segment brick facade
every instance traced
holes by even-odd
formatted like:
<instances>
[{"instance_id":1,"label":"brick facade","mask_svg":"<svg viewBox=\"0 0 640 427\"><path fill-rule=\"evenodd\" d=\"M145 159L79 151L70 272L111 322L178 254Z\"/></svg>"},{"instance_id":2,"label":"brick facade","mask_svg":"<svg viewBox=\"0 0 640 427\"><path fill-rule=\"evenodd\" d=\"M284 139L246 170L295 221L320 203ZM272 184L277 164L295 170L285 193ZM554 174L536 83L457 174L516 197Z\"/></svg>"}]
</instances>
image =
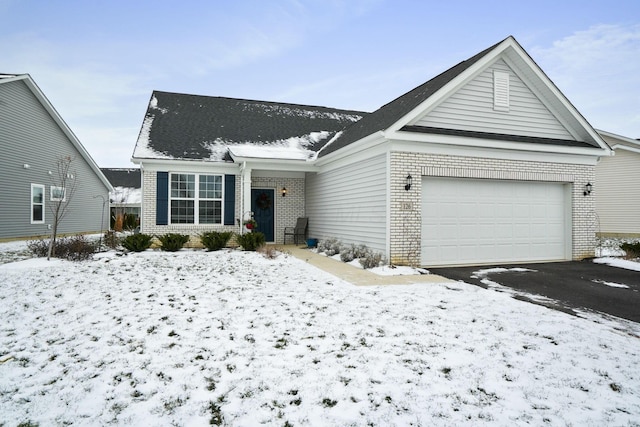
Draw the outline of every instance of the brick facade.
<instances>
[{"instance_id":1,"label":"brick facade","mask_svg":"<svg viewBox=\"0 0 640 427\"><path fill-rule=\"evenodd\" d=\"M304 178L272 178L252 177L252 188L269 188L275 190L275 243L283 243L284 228L295 225L297 218L305 215ZM170 233L190 234L191 238L187 246L196 247L200 246L199 235L204 232L211 231L232 231L236 233L240 231L240 226L178 224L170 225L156 225L156 171L143 170L142 175L143 194L141 220L141 231L146 234L159 235ZM235 217L239 219L244 218L241 211L241 184L240 176L237 175L235 189ZM287 197L282 197L281 190L284 186L287 190Z\"/></svg>"},{"instance_id":2,"label":"brick facade","mask_svg":"<svg viewBox=\"0 0 640 427\"><path fill-rule=\"evenodd\" d=\"M595 244L594 197L582 195L584 184L594 181L594 166L558 163L482 158L402 152L391 152L391 213L390 220L391 228L390 261L398 264L419 265L421 261L421 201L423 176L554 182L572 184L572 259L577 260L593 256ZM413 177L411 191L404 191L407 173Z\"/></svg>"},{"instance_id":3,"label":"brick facade","mask_svg":"<svg viewBox=\"0 0 640 427\"><path fill-rule=\"evenodd\" d=\"M284 228L295 226L297 218L305 216L305 182L304 178L289 178L267 177L252 177L251 188L267 188L275 190L275 225L274 230L276 244L283 244ZM282 197L281 190L284 186L287 190L286 197ZM286 243L292 243L291 238L289 238Z\"/></svg>"}]
</instances>

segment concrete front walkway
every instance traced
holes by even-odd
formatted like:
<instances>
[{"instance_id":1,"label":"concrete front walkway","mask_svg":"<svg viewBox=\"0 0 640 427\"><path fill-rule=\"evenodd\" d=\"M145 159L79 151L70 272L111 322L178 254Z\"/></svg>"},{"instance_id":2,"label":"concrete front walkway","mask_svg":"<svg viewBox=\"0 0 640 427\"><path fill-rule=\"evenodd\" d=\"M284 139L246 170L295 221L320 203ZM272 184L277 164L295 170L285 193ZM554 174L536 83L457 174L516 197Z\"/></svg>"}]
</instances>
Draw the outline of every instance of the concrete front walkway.
<instances>
[{"instance_id":1,"label":"concrete front walkway","mask_svg":"<svg viewBox=\"0 0 640 427\"><path fill-rule=\"evenodd\" d=\"M352 284L364 286L369 285L413 284L428 283L440 283L453 282L452 280L436 275L431 274L419 275L406 275L382 276L371 272L311 251L304 246L290 245L274 245L278 250L284 253L287 253L333 275Z\"/></svg>"}]
</instances>

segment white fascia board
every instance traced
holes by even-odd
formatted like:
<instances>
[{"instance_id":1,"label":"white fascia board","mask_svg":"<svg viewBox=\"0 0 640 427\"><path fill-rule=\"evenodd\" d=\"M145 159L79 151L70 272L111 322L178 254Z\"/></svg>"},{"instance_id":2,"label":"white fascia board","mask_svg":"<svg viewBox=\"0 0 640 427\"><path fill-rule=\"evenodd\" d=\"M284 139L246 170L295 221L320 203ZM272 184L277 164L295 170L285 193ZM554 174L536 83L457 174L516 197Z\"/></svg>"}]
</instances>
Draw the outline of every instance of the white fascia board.
<instances>
[{"instance_id":1,"label":"white fascia board","mask_svg":"<svg viewBox=\"0 0 640 427\"><path fill-rule=\"evenodd\" d=\"M605 156L604 150L597 148L566 147L574 150L560 150L556 151L546 150L540 150L537 144L524 144L532 150L525 149L513 143L497 144L505 141L498 141L490 146L486 144L451 144L434 141L400 140L395 139L390 143L390 151L412 152L417 153L462 156L481 158L543 162L553 163L595 165L600 157Z\"/></svg>"},{"instance_id":2,"label":"white fascia board","mask_svg":"<svg viewBox=\"0 0 640 427\"><path fill-rule=\"evenodd\" d=\"M199 172L236 173L240 168L240 164L228 162L218 162L198 160L157 159L132 158L133 162L140 165L141 169L149 171L170 171L193 172Z\"/></svg>"},{"instance_id":3,"label":"white fascia board","mask_svg":"<svg viewBox=\"0 0 640 427\"><path fill-rule=\"evenodd\" d=\"M331 153L315 160L315 164L319 167L322 167L333 162L342 160L345 158L369 149L386 142L386 139L383 131L378 131L370 135L350 144Z\"/></svg>"},{"instance_id":4,"label":"white fascia board","mask_svg":"<svg viewBox=\"0 0 640 427\"><path fill-rule=\"evenodd\" d=\"M16 75L11 74L7 75L3 75L5 76L9 76L7 77L0 78L0 84L7 83L14 81L22 80L30 78L31 77L27 74L18 74Z\"/></svg>"},{"instance_id":5,"label":"white fascia board","mask_svg":"<svg viewBox=\"0 0 640 427\"><path fill-rule=\"evenodd\" d=\"M621 141L623 143L629 144L631 147L636 146L640 147L640 140L638 140L620 135L605 131L597 129L596 130L600 135Z\"/></svg>"},{"instance_id":6,"label":"white fascia board","mask_svg":"<svg viewBox=\"0 0 640 427\"><path fill-rule=\"evenodd\" d=\"M305 178L305 172L299 172L276 170L253 169L251 172L251 177L272 178Z\"/></svg>"},{"instance_id":7,"label":"white fascia board","mask_svg":"<svg viewBox=\"0 0 640 427\"><path fill-rule=\"evenodd\" d=\"M617 144L612 147L612 148L614 151L619 149L640 154L640 146L631 147L631 146L624 145L620 144Z\"/></svg>"},{"instance_id":8,"label":"white fascia board","mask_svg":"<svg viewBox=\"0 0 640 427\"><path fill-rule=\"evenodd\" d=\"M253 170L287 171L296 172L317 172L317 168L314 161L302 160L270 159L263 159L247 157L231 156L236 163L241 163L246 162L247 167Z\"/></svg>"},{"instance_id":9,"label":"white fascia board","mask_svg":"<svg viewBox=\"0 0 640 427\"><path fill-rule=\"evenodd\" d=\"M114 188L93 159L73 132L59 114L29 74L23 74L14 79L10 79L11 81L20 80L24 80L25 83L48 113L78 151L83 158L109 191L109 192L114 191Z\"/></svg>"}]
</instances>

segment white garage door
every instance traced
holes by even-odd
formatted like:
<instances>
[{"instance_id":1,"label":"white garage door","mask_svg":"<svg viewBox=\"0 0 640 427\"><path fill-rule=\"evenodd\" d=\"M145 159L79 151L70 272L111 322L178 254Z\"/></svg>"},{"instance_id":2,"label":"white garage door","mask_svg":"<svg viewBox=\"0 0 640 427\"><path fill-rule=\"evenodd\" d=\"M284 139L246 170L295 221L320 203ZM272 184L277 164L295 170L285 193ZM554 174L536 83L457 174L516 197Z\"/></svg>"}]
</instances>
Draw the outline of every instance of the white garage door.
<instances>
[{"instance_id":1,"label":"white garage door","mask_svg":"<svg viewBox=\"0 0 640 427\"><path fill-rule=\"evenodd\" d=\"M552 183L451 178L422 177L422 264L426 266L465 265L512 262L565 260L570 258L570 226L568 185Z\"/></svg>"}]
</instances>

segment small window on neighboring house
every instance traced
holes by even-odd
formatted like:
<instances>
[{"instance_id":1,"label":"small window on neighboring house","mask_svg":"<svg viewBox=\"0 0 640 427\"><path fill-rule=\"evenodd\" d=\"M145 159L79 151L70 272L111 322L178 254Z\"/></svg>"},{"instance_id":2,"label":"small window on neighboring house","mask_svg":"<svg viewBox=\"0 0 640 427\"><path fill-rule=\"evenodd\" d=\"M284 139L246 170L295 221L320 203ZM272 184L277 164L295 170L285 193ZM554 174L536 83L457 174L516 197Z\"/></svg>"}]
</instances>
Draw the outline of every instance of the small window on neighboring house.
<instances>
[{"instance_id":1,"label":"small window on neighboring house","mask_svg":"<svg viewBox=\"0 0 640 427\"><path fill-rule=\"evenodd\" d=\"M65 201L66 199L66 194L65 189L66 188L62 187L51 186L50 189L50 200L53 201Z\"/></svg>"},{"instance_id":2,"label":"small window on neighboring house","mask_svg":"<svg viewBox=\"0 0 640 427\"><path fill-rule=\"evenodd\" d=\"M509 72L499 71L495 70L493 74L494 78L494 110L501 111L509 111L509 106L510 102L509 97Z\"/></svg>"},{"instance_id":3,"label":"small window on neighboring house","mask_svg":"<svg viewBox=\"0 0 640 427\"><path fill-rule=\"evenodd\" d=\"M33 224L44 223L44 200L45 186L36 184L31 184L31 223Z\"/></svg>"}]
</instances>

